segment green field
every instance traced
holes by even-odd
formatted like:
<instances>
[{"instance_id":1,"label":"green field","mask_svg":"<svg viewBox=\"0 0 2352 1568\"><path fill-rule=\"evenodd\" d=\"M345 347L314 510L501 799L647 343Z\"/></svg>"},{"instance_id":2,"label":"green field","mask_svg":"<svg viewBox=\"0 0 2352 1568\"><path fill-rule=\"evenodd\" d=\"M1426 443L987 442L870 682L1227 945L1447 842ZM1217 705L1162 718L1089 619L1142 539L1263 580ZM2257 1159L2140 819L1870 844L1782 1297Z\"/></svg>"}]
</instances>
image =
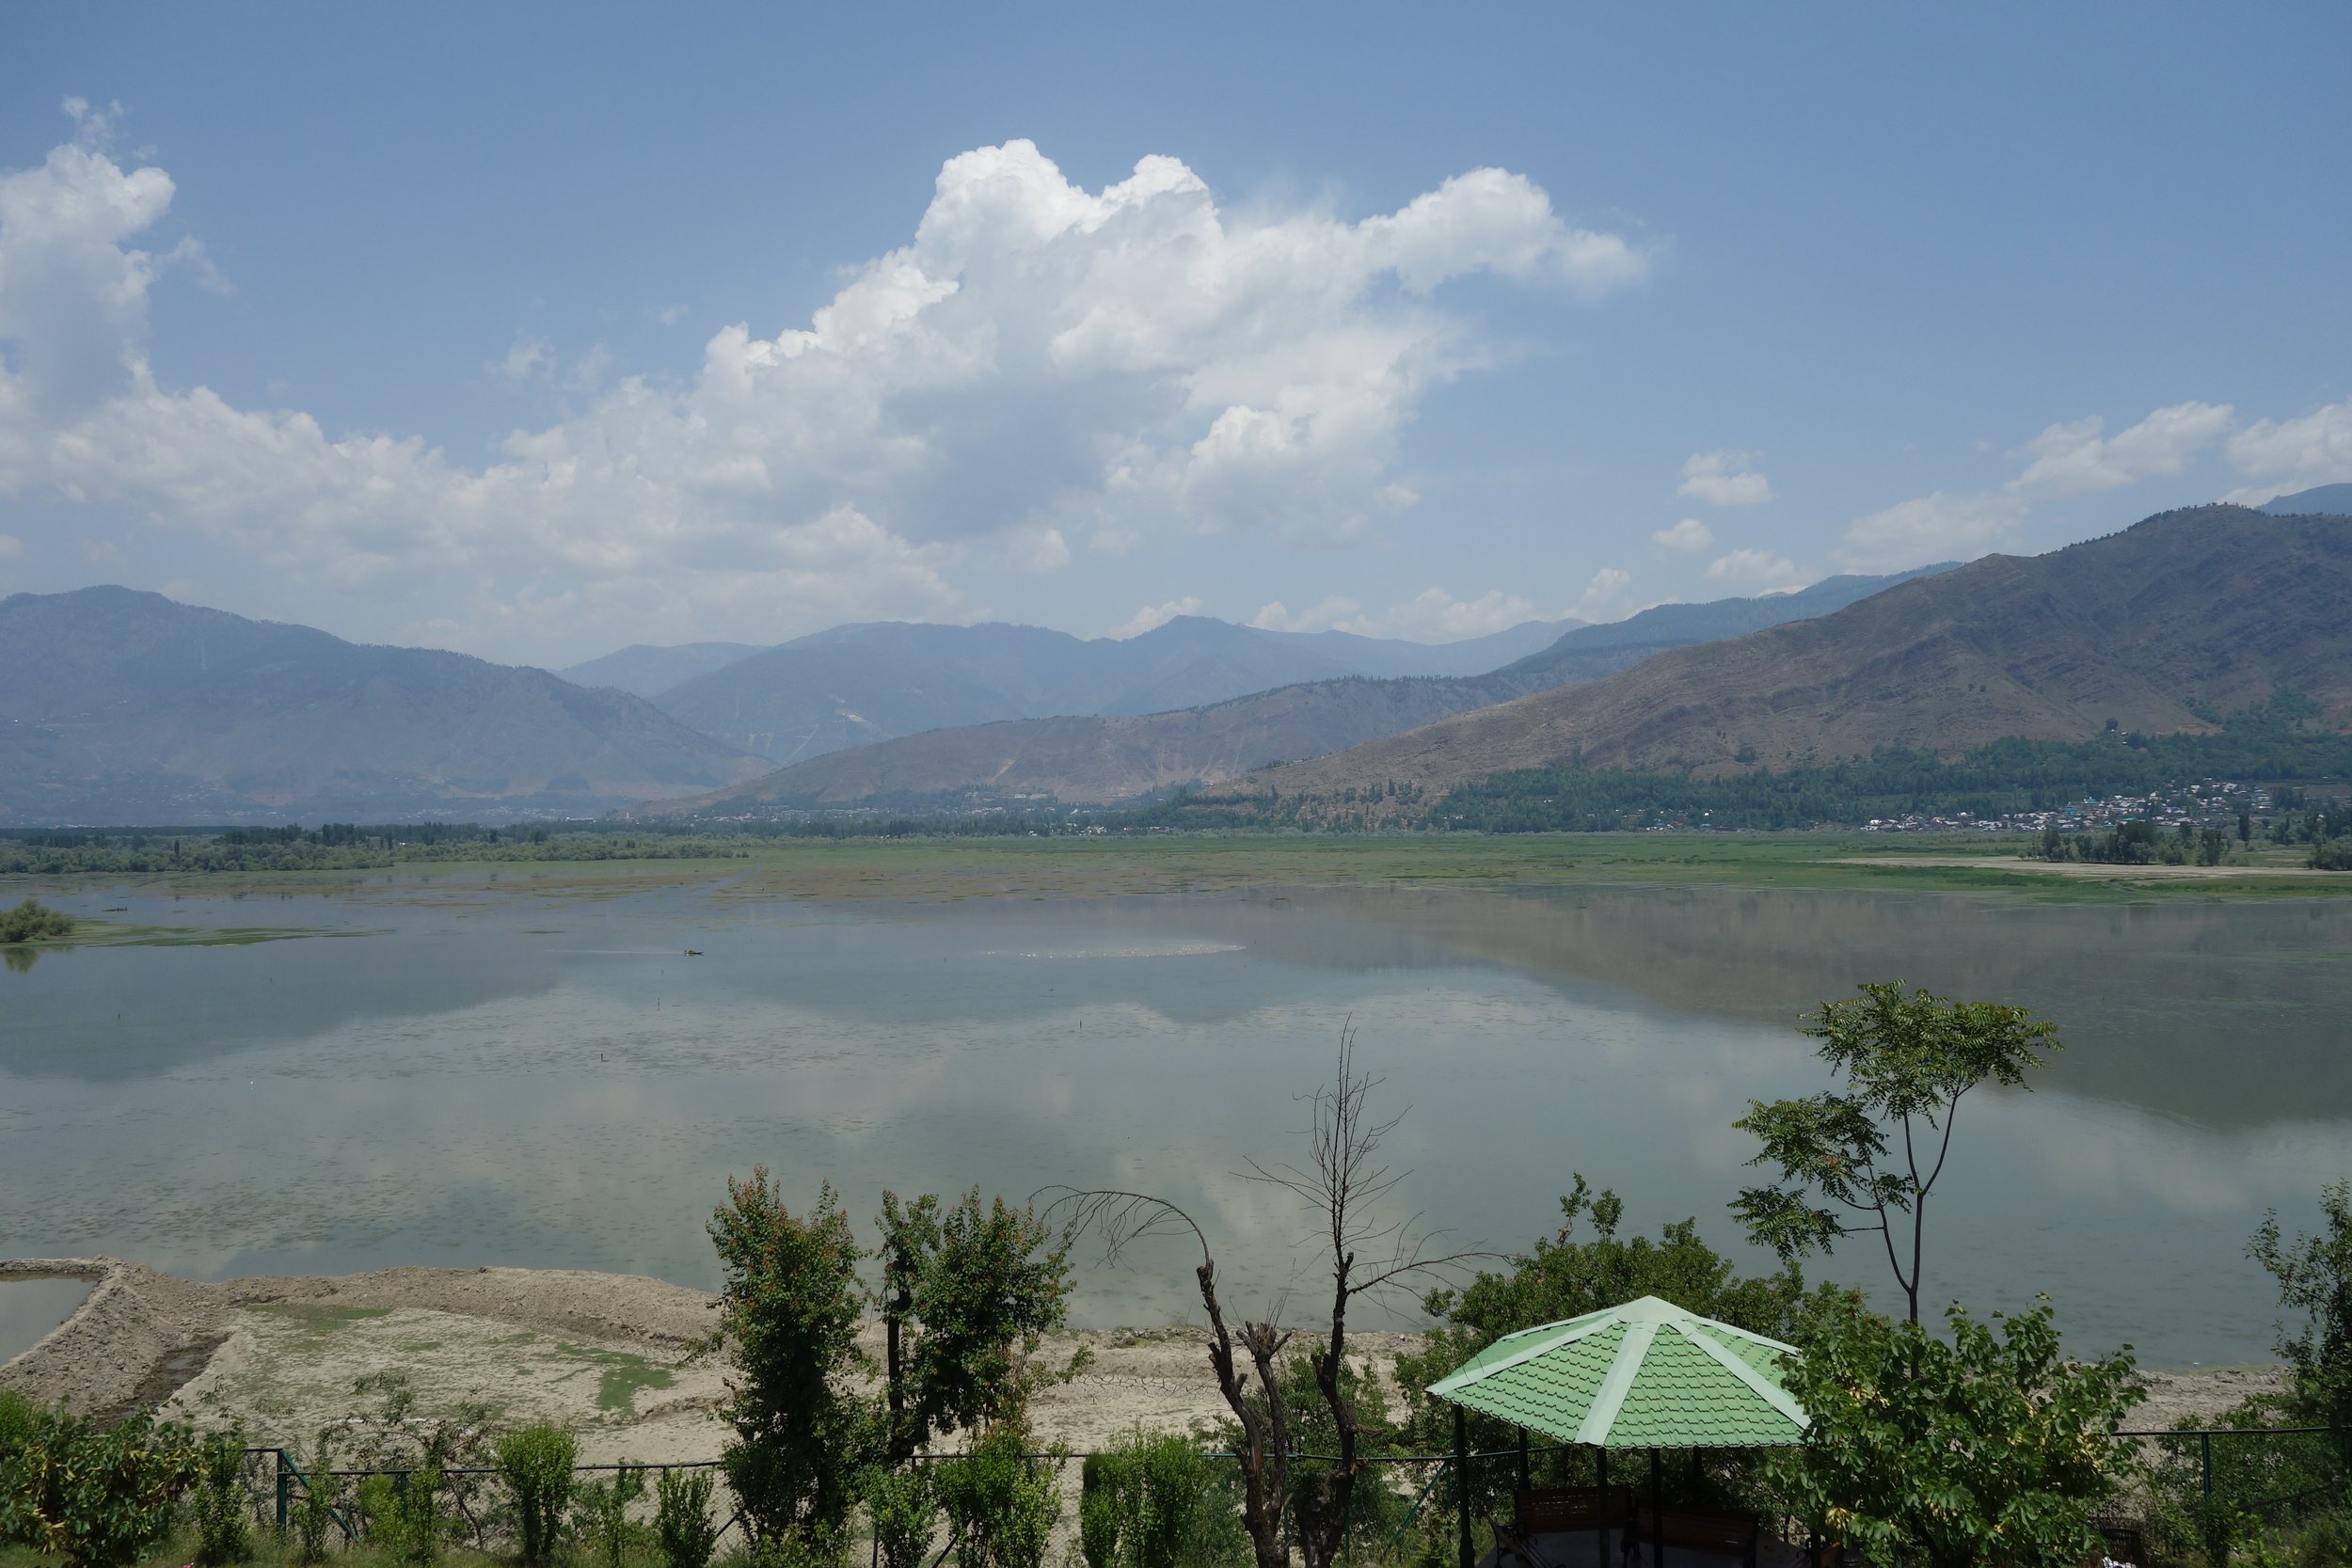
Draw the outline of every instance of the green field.
<instances>
[{"instance_id":1,"label":"green field","mask_svg":"<svg viewBox=\"0 0 2352 1568\"><path fill-rule=\"evenodd\" d=\"M1193 834L819 840L743 838L728 858L437 861L377 870L0 877L0 896L112 884L194 892L434 896L471 890L560 890L576 896L614 896L660 886L707 886L726 898L957 900L993 897L1057 897L1364 885L1699 884L1764 887L1997 893L2045 900L2320 896L2352 894L2352 875L2306 870L2300 850L2255 848L2247 863L2211 867L2080 865L2055 867L2022 858L2025 839L1813 832L1794 833L1624 833L1378 835ZM113 942L252 942L307 933L284 927L198 931L91 924L71 940Z\"/></svg>"}]
</instances>

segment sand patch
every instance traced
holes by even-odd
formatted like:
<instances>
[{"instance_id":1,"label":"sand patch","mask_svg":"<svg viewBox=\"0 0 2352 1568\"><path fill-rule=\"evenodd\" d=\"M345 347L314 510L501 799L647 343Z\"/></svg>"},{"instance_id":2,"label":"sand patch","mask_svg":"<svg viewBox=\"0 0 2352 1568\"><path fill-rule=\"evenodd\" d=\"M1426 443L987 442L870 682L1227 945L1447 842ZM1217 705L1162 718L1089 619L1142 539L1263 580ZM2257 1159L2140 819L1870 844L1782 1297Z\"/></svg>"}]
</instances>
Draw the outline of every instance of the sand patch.
<instances>
[{"instance_id":1,"label":"sand patch","mask_svg":"<svg viewBox=\"0 0 2352 1568\"><path fill-rule=\"evenodd\" d=\"M723 1394L723 1369L710 1357L630 1340L572 1337L467 1313L409 1307L387 1307L282 1301L229 1308L227 1338L203 1373L178 1392L168 1413L208 1428L236 1423L270 1443L307 1447L319 1430L375 1408L375 1397L358 1391L362 1382L395 1373L416 1392L418 1416L436 1420L483 1407L495 1429L548 1421L578 1433L589 1460L712 1458L723 1435L712 1415Z\"/></svg>"},{"instance_id":2,"label":"sand patch","mask_svg":"<svg viewBox=\"0 0 2352 1568\"><path fill-rule=\"evenodd\" d=\"M308 1449L324 1425L374 1413L379 1401L354 1385L386 1371L406 1376L420 1416L437 1418L485 1403L498 1426L549 1420L578 1433L584 1462L673 1463L716 1458L729 1434L718 1417L729 1365L707 1346L716 1317L709 1293L640 1276L556 1270L391 1270L344 1276L274 1276L203 1284L109 1259L0 1261L0 1274L63 1274L98 1279L98 1287L68 1323L0 1370L0 1385L101 1412L169 1397L171 1414L210 1428L238 1423L255 1443ZM1047 1366L1064 1366L1082 1349L1091 1359L1077 1378L1044 1389L1033 1412L1041 1437L1084 1453L1135 1428L1184 1431L1212 1428L1227 1417L1209 1367L1203 1330L1181 1326L1056 1335L1041 1352ZM2147 1372L2153 1398L2131 1418L2135 1429L2157 1429L2184 1417L2208 1418L2251 1395L2282 1387L2282 1368L2253 1366ZM1351 1348L1398 1405L1392 1364L1417 1335L1352 1334ZM869 1324L865 1348L880 1359L881 1329Z\"/></svg>"}]
</instances>

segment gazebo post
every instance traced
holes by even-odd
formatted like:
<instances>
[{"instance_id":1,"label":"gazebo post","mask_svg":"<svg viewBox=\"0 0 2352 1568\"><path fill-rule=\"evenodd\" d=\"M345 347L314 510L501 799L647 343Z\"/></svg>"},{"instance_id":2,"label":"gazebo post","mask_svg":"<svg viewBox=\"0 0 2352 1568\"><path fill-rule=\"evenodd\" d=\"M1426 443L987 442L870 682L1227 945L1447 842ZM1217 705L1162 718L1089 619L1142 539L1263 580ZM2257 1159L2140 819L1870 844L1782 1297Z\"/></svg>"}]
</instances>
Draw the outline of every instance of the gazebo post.
<instances>
[{"instance_id":1,"label":"gazebo post","mask_svg":"<svg viewBox=\"0 0 2352 1568\"><path fill-rule=\"evenodd\" d=\"M1530 1457L1530 1443L1527 1429L1521 1426L1518 1431L1517 1473L1517 1486L1521 1491L1529 1490L1531 1486Z\"/></svg>"},{"instance_id":2,"label":"gazebo post","mask_svg":"<svg viewBox=\"0 0 2352 1568\"><path fill-rule=\"evenodd\" d=\"M1454 1410L1454 1462L1457 1499L1457 1546L1459 1568L1475 1568L1472 1530L1466 1408L1457 1404Z\"/></svg>"},{"instance_id":3,"label":"gazebo post","mask_svg":"<svg viewBox=\"0 0 2352 1568\"><path fill-rule=\"evenodd\" d=\"M1653 1447L1650 1451L1650 1471L1653 1516L1649 1532L1652 1568L1663 1568L1662 1516L1663 1512L1662 1450Z\"/></svg>"},{"instance_id":4,"label":"gazebo post","mask_svg":"<svg viewBox=\"0 0 2352 1568\"><path fill-rule=\"evenodd\" d=\"M1609 1523L1607 1513L1610 1502L1610 1491L1608 1451L1606 1446L1598 1446L1597 1450L1597 1482L1595 1516L1597 1521L1597 1568L1609 1568L1609 1553L1608 1549Z\"/></svg>"}]
</instances>

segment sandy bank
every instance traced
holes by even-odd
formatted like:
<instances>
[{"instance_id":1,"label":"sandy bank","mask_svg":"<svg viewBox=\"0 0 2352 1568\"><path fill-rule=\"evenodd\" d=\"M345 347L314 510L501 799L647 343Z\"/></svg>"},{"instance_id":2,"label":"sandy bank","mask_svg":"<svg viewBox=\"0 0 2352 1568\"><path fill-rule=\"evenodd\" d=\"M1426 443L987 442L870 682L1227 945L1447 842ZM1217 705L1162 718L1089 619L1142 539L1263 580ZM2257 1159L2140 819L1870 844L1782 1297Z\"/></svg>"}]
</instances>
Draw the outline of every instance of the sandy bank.
<instances>
[{"instance_id":1,"label":"sandy bank","mask_svg":"<svg viewBox=\"0 0 2352 1568\"><path fill-rule=\"evenodd\" d=\"M103 1259L0 1260L0 1278L62 1275L95 1279L96 1288L71 1320L0 1370L0 1386L84 1411L112 1411L168 1399L172 1415L206 1426L240 1424L256 1442L306 1449L320 1428L371 1407L354 1383L388 1370L406 1375L426 1416L485 1403L501 1423L550 1419L580 1433L584 1459L658 1462L714 1458L726 1435L716 1415L729 1368L707 1345L716 1318L709 1293L642 1276L558 1270L403 1268L341 1276L258 1276L215 1283L184 1280L135 1264ZM1136 1426L1181 1430L1216 1423L1224 1414L1198 1328L1088 1331L1056 1337L1043 1350L1048 1364L1064 1365L1082 1348L1092 1359L1078 1378L1047 1390L1034 1411L1043 1436L1084 1452ZM2256 1366L2150 1372L2151 1399L2132 1418L2140 1429L2215 1412L2279 1385L2280 1368ZM1382 1332L1353 1337L1368 1369L1392 1387L1392 1360L1416 1337Z\"/></svg>"}]
</instances>

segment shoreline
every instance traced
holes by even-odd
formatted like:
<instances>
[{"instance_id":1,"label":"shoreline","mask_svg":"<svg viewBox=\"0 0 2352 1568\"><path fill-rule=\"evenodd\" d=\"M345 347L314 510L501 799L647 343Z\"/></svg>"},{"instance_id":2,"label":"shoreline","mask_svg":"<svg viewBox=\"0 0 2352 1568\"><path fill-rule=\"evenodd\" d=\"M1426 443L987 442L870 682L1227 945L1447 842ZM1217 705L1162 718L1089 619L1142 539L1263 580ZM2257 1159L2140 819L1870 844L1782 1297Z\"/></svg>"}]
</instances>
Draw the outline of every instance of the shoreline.
<instances>
[{"instance_id":1,"label":"shoreline","mask_svg":"<svg viewBox=\"0 0 2352 1568\"><path fill-rule=\"evenodd\" d=\"M484 1399L513 1419L553 1419L579 1431L583 1461L668 1463L715 1457L727 1433L718 1416L727 1367L709 1352L716 1296L646 1276L572 1270L406 1267L340 1275L258 1275L215 1282L188 1280L117 1258L0 1259L0 1280L74 1276L94 1287L66 1321L0 1369L0 1386L82 1413L109 1414L151 1402L199 1426L242 1425L255 1443L302 1447L325 1425L349 1418L363 1401L350 1390L358 1377L393 1370L414 1378L421 1411ZM1171 1325L1065 1331L1047 1339L1039 1360L1059 1366L1084 1352L1084 1370L1041 1392L1033 1409L1041 1436L1085 1452L1136 1426L1184 1431L1224 1418L1200 1327ZM2209 1418L2247 1398L2282 1386L2284 1368L2260 1364L2142 1370L2150 1398L2129 1418L2133 1431L2166 1427L2184 1417ZM1416 1333L1368 1330L1350 1335L1361 1362L1396 1401L1393 1359L1421 1338ZM864 1334L880 1350L879 1323Z\"/></svg>"}]
</instances>

